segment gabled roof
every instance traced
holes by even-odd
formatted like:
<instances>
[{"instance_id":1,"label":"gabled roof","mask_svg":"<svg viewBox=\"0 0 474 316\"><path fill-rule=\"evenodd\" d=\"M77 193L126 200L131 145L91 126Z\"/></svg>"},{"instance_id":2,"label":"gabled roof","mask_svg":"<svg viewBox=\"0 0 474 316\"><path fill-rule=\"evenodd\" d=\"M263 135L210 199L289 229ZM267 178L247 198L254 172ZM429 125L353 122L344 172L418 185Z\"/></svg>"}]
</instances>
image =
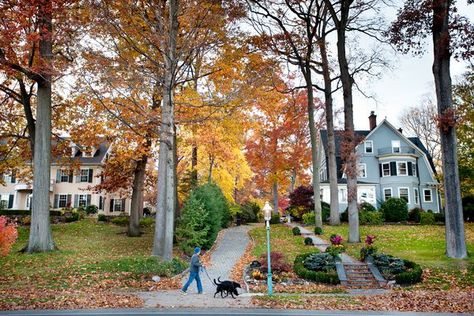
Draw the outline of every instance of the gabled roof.
<instances>
[{"instance_id":1,"label":"gabled roof","mask_svg":"<svg viewBox=\"0 0 474 316\"><path fill-rule=\"evenodd\" d=\"M71 151L66 152L70 155L57 156L52 159L52 164L57 164L66 161L73 161L82 164L102 164L107 153L111 147L111 144L107 141L102 141L96 149L94 156L90 157L83 157L82 155L81 146L77 145L73 145L77 150L73 156L71 156Z\"/></svg>"},{"instance_id":2,"label":"gabled roof","mask_svg":"<svg viewBox=\"0 0 474 316\"><path fill-rule=\"evenodd\" d=\"M344 131L339 130L335 130L335 136L336 156L340 158L340 145L342 141L342 135ZM324 150L327 157L328 150L327 145L328 147L328 139L327 130L320 130L321 137L321 141L324 147ZM356 130L355 133L357 138L361 140L365 139L366 137L370 132L369 130Z\"/></svg>"}]
</instances>

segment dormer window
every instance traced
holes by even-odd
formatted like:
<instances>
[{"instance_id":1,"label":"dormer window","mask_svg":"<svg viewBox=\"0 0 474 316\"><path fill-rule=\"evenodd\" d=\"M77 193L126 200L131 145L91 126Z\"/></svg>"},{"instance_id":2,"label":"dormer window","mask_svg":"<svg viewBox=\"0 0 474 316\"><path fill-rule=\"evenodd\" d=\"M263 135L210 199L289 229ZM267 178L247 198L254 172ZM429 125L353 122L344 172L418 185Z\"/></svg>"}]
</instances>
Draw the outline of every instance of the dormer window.
<instances>
[{"instance_id":1,"label":"dormer window","mask_svg":"<svg viewBox=\"0 0 474 316\"><path fill-rule=\"evenodd\" d=\"M82 147L82 157L93 157L96 151L96 148L92 146Z\"/></svg>"},{"instance_id":2,"label":"dormer window","mask_svg":"<svg viewBox=\"0 0 474 316\"><path fill-rule=\"evenodd\" d=\"M392 140L392 153L400 153L400 141L398 140Z\"/></svg>"},{"instance_id":3,"label":"dormer window","mask_svg":"<svg viewBox=\"0 0 474 316\"><path fill-rule=\"evenodd\" d=\"M374 153L373 152L373 142L372 140L368 140L364 142L364 145L365 153L370 154Z\"/></svg>"}]
</instances>

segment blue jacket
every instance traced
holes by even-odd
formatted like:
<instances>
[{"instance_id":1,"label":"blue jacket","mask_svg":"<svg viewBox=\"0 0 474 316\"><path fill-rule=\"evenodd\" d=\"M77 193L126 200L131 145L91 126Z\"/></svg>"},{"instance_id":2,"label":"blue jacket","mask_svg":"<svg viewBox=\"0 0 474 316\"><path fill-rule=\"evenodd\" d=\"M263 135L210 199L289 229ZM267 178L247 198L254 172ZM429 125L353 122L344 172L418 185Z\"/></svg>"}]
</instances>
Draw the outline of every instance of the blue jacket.
<instances>
[{"instance_id":1,"label":"blue jacket","mask_svg":"<svg viewBox=\"0 0 474 316\"><path fill-rule=\"evenodd\" d=\"M202 267L202 263L201 265L199 258L199 255L195 254L191 257L190 268L190 272L199 272L200 267Z\"/></svg>"}]
</instances>

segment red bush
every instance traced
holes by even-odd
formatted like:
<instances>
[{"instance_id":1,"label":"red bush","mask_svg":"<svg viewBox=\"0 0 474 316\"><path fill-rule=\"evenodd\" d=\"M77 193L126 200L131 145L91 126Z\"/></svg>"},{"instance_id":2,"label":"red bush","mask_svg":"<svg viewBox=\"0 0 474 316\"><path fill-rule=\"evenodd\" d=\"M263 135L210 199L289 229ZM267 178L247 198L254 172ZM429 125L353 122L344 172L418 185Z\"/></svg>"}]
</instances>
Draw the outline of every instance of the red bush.
<instances>
[{"instance_id":1,"label":"red bush","mask_svg":"<svg viewBox=\"0 0 474 316\"><path fill-rule=\"evenodd\" d=\"M10 251L11 247L16 240L18 236L17 228L15 223L9 223L6 217L4 216L0 216L0 256L7 256Z\"/></svg>"},{"instance_id":2,"label":"red bush","mask_svg":"<svg viewBox=\"0 0 474 316\"><path fill-rule=\"evenodd\" d=\"M272 272L278 272L276 273L285 272L290 272L291 270L291 266L287 261L285 257L282 253L278 252L271 252L270 254L271 260L271 264ZM262 272L267 273L268 269L267 257L267 253L260 255L260 261L262 265L260 268Z\"/></svg>"}]
</instances>

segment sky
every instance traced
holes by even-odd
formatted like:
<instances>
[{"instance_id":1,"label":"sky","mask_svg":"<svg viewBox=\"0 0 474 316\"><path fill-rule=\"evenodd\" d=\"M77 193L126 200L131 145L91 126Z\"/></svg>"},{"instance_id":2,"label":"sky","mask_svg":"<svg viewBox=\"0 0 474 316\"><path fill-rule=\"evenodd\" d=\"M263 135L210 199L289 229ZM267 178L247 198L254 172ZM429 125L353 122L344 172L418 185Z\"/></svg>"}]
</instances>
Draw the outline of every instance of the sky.
<instances>
[{"instance_id":1,"label":"sky","mask_svg":"<svg viewBox=\"0 0 474 316\"><path fill-rule=\"evenodd\" d=\"M379 80L372 80L372 82L366 82L363 86L370 94L374 96L374 99L369 99L356 92L354 94L354 123L356 129L369 129L369 124L368 117L371 111L375 111L378 124L385 118L396 127L401 127L399 119L403 111L412 106L420 105L425 97L430 97L435 102L435 91L433 75L431 70L433 58L433 51L430 37L426 46L426 53L421 57L409 55L396 54L396 59L391 61L392 70L386 69ZM451 61L451 75L453 83L458 82L462 74L466 71L467 63L463 62L458 62L453 59ZM463 1L458 1L459 12L474 21L474 5L466 6ZM338 99L338 105L342 106L342 100ZM387 17L389 20L395 17L392 15Z\"/></svg>"}]
</instances>

